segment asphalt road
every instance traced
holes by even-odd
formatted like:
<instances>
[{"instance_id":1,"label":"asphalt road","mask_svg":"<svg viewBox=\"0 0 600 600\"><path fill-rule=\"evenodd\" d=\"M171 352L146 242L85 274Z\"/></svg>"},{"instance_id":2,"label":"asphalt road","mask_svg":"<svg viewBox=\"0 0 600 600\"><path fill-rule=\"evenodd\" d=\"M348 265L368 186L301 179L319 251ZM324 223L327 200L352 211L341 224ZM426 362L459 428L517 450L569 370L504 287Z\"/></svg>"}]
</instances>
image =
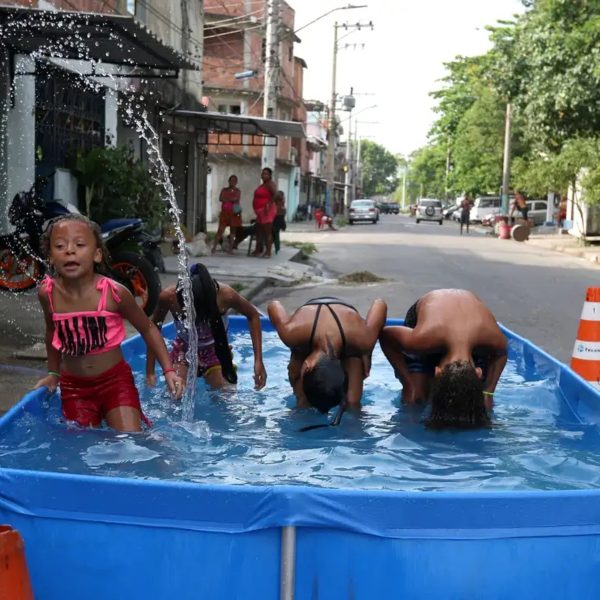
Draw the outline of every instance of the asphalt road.
<instances>
[{"instance_id":1,"label":"asphalt road","mask_svg":"<svg viewBox=\"0 0 600 600\"><path fill-rule=\"evenodd\" d=\"M512 240L500 240L484 233L482 227L460 237L457 223L447 221L442 224L423 222L417 225L414 219L401 215L383 215L379 224L359 224L334 232L288 233L286 238L314 242L319 250L314 256L333 276L367 270L387 280L383 282L365 285L339 285L335 280L318 286L291 289L271 288L254 300L263 310L270 299L279 298L289 310L316 296L335 295L353 302L364 315L374 297L381 297L388 302L390 317L403 317L409 306L425 292L438 288L463 288L471 290L485 301L502 324L538 345L563 362L569 362L587 287L597 285L600 269L583 260Z\"/></svg>"}]
</instances>

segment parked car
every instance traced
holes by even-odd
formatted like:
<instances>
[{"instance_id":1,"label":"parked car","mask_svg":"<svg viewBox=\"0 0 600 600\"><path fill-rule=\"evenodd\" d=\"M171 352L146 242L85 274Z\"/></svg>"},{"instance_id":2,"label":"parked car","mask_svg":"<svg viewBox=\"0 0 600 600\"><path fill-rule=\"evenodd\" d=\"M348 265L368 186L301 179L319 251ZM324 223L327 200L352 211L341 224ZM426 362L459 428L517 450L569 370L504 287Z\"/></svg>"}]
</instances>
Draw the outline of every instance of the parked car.
<instances>
[{"instance_id":1,"label":"parked car","mask_svg":"<svg viewBox=\"0 0 600 600\"><path fill-rule=\"evenodd\" d=\"M385 214L399 214L399 204L395 202L385 202L381 204L380 211Z\"/></svg>"},{"instance_id":2,"label":"parked car","mask_svg":"<svg viewBox=\"0 0 600 600\"><path fill-rule=\"evenodd\" d=\"M547 215L547 200L538 199L535 199L526 201L528 209L528 218L532 223L535 226L543 225L546 221ZM497 215L501 214L501 208L487 215L482 219L482 225L487 226L493 226ZM515 211L512 217L520 217L520 211ZM512 210L512 202L509 211L509 215Z\"/></svg>"},{"instance_id":3,"label":"parked car","mask_svg":"<svg viewBox=\"0 0 600 600\"><path fill-rule=\"evenodd\" d=\"M460 207L460 205L453 204L448 206L443 209L443 215L444 219L451 219L456 212L457 212Z\"/></svg>"},{"instance_id":4,"label":"parked car","mask_svg":"<svg viewBox=\"0 0 600 600\"><path fill-rule=\"evenodd\" d=\"M498 214L501 209L501 198L498 196L480 196L475 199L473 206L470 211L470 221L474 223L481 223L484 217L490 214Z\"/></svg>"},{"instance_id":5,"label":"parked car","mask_svg":"<svg viewBox=\"0 0 600 600\"><path fill-rule=\"evenodd\" d=\"M432 221L437 221L441 225L443 224L442 203L440 200L423 198L418 201L415 215L417 225L421 220Z\"/></svg>"},{"instance_id":6,"label":"parked car","mask_svg":"<svg viewBox=\"0 0 600 600\"><path fill-rule=\"evenodd\" d=\"M379 218L379 211L374 201L369 199L353 200L349 208L348 220L350 225L352 225L356 222L361 221L370 221L374 224L378 222Z\"/></svg>"}]
</instances>

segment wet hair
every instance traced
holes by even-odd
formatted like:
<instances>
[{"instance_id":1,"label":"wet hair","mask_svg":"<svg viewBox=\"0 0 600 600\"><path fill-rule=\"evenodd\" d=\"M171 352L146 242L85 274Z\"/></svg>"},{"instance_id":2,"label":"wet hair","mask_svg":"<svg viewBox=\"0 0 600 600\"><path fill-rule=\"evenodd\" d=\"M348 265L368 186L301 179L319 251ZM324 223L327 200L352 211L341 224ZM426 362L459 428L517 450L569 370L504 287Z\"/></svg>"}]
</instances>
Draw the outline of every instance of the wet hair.
<instances>
[{"instance_id":1,"label":"wet hair","mask_svg":"<svg viewBox=\"0 0 600 600\"><path fill-rule=\"evenodd\" d=\"M434 378L432 386L431 403L431 412L425 423L428 428L435 429L453 428L464 429L491 427L491 422L484 403L483 382L478 376L473 365L466 361L456 361L448 364L443 368L441 374Z\"/></svg>"},{"instance_id":2,"label":"wet hair","mask_svg":"<svg viewBox=\"0 0 600 600\"><path fill-rule=\"evenodd\" d=\"M348 386L347 375L342 366L340 359L331 357L327 355L323 355L312 370L304 374L303 379L303 389L309 403L316 408L322 413L326 413L332 408L345 401Z\"/></svg>"},{"instance_id":3,"label":"wet hair","mask_svg":"<svg viewBox=\"0 0 600 600\"><path fill-rule=\"evenodd\" d=\"M209 324L214 341L216 354L221 366L223 377L230 383L237 384L237 373L233 364L233 359L222 317L217 302L218 282L211 277L206 266L200 263L196 263L190 268L191 282L191 287L195 313L195 325ZM180 285L177 290L177 298L181 307L185 306L182 287Z\"/></svg>"},{"instance_id":4,"label":"wet hair","mask_svg":"<svg viewBox=\"0 0 600 600\"><path fill-rule=\"evenodd\" d=\"M100 225L83 215L78 213L68 213L70 214L61 215L50 220L47 225L40 239L40 249L42 254L48 259L50 258L52 233L56 225L65 221L78 222L86 224L92 232L94 236L97 248L101 249L102 259L100 263L94 263L94 271L104 275L110 275L111 271L108 261L109 259L109 254L102 237Z\"/></svg>"}]
</instances>

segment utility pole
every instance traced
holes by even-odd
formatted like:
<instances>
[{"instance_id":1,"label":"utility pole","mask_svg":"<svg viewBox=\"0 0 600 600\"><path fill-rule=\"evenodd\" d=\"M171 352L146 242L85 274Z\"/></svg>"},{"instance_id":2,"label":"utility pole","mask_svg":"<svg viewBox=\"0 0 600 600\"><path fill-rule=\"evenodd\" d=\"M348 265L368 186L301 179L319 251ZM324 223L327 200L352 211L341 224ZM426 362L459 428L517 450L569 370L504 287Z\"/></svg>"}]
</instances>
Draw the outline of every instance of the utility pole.
<instances>
[{"instance_id":1,"label":"utility pole","mask_svg":"<svg viewBox=\"0 0 600 600\"><path fill-rule=\"evenodd\" d=\"M280 9L280 0L268 0L267 5L266 38L266 46L263 109L263 117L272 119L276 118L277 108L277 99L279 76L279 31ZM262 153L262 168L267 167L274 169L276 158L276 146L264 146Z\"/></svg>"},{"instance_id":2,"label":"utility pole","mask_svg":"<svg viewBox=\"0 0 600 600\"><path fill-rule=\"evenodd\" d=\"M346 143L346 155L345 160L346 164L344 182L344 209L347 209L354 198L350 191L351 180L353 175L352 170L353 172L351 157L352 156L351 149L351 121L351 114L348 120L348 131Z\"/></svg>"},{"instance_id":3,"label":"utility pole","mask_svg":"<svg viewBox=\"0 0 600 600\"><path fill-rule=\"evenodd\" d=\"M336 21L334 24L334 38L333 51L332 74L332 85L330 106L329 110L328 131L327 163L327 180L325 210L327 214L332 215L334 188L335 168L336 123L335 119L336 103L336 80L337 62L338 40L338 28L350 29L373 28L373 22L366 23L341 24Z\"/></svg>"},{"instance_id":4,"label":"utility pole","mask_svg":"<svg viewBox=\"0 0 600 600\"><path fill-rule=\"evenodd\" d=\"M403 169L402 176L402 209L406 209L406 190L407 174L408 167L405 165Z\"/></svg>"},{"instance_id":5,"label":"utility pole","mask_svg":"<svg viewBox=\"0 0 600 600\"><path fill-rule=\"evenodd\" d=\"M512 117L512 107L510 102L508 102L506 108L505 131L503 168L502 187L502 192L501 196L502 200L501 214L504 216L508 216L509 208L510 173L511 161L511 139Z\"/></svg>"}]
</instances>

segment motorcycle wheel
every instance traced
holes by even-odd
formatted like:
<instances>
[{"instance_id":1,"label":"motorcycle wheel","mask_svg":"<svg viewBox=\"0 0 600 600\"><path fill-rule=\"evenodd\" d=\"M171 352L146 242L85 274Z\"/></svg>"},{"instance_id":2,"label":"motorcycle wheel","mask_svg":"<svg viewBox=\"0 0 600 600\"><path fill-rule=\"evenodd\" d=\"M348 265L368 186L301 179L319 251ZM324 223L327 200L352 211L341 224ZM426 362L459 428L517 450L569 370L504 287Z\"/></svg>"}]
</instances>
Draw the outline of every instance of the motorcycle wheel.
<instances>
[{"instance_id":1,"label":"motorcycle wheel","mask_svg":"<svg viewBox=\"0 0 600 600\"><path fill-rule=\"evenodd\" d=\"M8 247L0 250L0 289L15 292L23 292L31 289L35 287L45 271L44 265L32 256L26 254L17 258Z\"/></svg>"},{"instance_id":2,"label":"motorcycle wheel","mask_svg":"<svg viewBox=\"0 0 600 600\"><path fill-rule=\"evenodd\" d=\"M158 274L147 259L135 253L123 251L115 253L111 258L110 267L114 274L114 278L124 285L130 290L137 302L147 315L151 315L155 309L161 289L160 279Z\"/></svg>"}]
</instances>

